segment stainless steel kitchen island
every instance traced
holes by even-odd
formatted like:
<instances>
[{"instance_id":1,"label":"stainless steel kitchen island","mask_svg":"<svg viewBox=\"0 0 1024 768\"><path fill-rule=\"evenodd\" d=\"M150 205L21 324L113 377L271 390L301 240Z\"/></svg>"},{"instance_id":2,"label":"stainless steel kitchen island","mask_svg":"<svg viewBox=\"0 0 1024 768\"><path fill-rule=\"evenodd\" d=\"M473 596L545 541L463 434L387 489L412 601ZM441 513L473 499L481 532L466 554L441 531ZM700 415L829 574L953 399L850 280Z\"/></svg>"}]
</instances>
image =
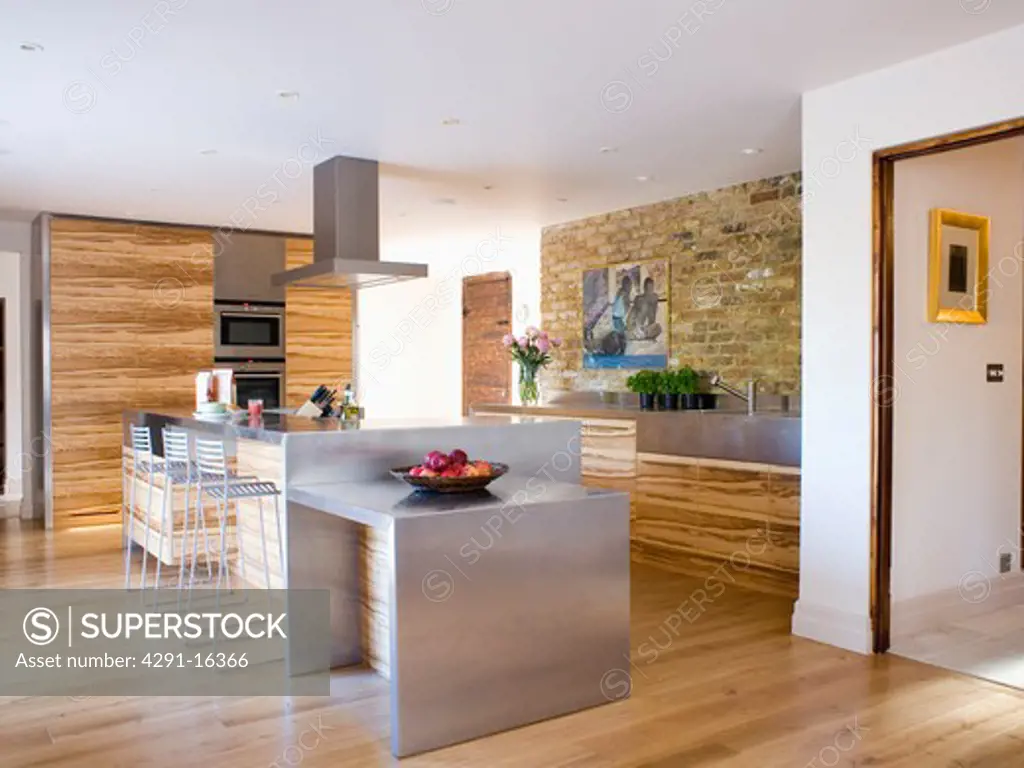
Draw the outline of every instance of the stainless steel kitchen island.
<instances>
[{"instance_id":1,"label":"stainless steel kitchen island","mask_svg":"<svg viewBox=\"0 0 1024 768\"><path fill-rule=\"evenodd\" d=\"M270 456L278 455L276 481L282 485L286 568L271 578L272 586L331 590L332 667L368 663L390 680L391 748L396 756L406 756L610 702L612 696L602 687L608 673L629 666L629 501L625 493L580 487L580 423L527 417L474 417L449 421L328 423L270 416L263 425L199 422L191 417L129 412L124 422L174 425L223 436L233 444L240 470L262 475L272 472ZM473 457L508 463L513 470L482 492L461 496L421 494L387 475L391 467L417 463L429 450L460 447ZM251 535L245 508L240 508L239 536ZM246 563L258 555L259 547L246 545ZM246 571L258 575L264 569L254 562Z\"/></svg>"}]
</instances>

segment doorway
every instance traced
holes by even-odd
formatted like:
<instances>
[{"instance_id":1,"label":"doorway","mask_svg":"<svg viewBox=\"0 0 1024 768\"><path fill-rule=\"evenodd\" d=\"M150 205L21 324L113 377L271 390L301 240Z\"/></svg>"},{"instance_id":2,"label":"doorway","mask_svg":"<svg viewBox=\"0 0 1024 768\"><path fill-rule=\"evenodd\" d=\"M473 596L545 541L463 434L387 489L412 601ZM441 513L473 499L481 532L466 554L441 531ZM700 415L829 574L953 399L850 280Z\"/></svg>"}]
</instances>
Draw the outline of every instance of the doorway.
<instances>
[{"instance_id":1,"label":"doorway","mask_svg":"<svg viewBox=\"0 0 1024 768\"><path fill-rule=\"evenodd\" d=\"M1017 175L1002 174L1024 196L1024 176L1012 154L1023 150L1024 119L875 152L874 165L875 190L873 447L872 618L875 651L894 653L1010 685L1024 684L1024 644L1015 640L1024 612L1024 582L1021 578L1022 473L1021 280L1022 203L1001 207L1008 194L990 194L1000 168L999 152L1007 153ZM933 216L940 210L990 219L993 236L988 272L986 320L939 321L930 313L931 245L938 231ZM978 184L967 184L966 164L977 162L978 174L989 174ZM952 427L961 439L946 438L943 431L959 418L965 423ZM935 273L954 275L951 250L949 266ZM964 193L969 185L982 190L975 198ZM955 398L943 396L948 386L956 390Z\"/></svg>"},{"instance_id":2,"label":"doorway","mask_svg":"<svg viewBox=\"0 0 1024 768\"><path fill-rule=\"evenodd\" d=\"M463 280L462 336L463 346L463 414L468 415L473 406L481 404L511 404L511 363L501 339L511 331L512 311L512 289L510 273L502 272L468 277Z\"/></svg>"}]
</instances>

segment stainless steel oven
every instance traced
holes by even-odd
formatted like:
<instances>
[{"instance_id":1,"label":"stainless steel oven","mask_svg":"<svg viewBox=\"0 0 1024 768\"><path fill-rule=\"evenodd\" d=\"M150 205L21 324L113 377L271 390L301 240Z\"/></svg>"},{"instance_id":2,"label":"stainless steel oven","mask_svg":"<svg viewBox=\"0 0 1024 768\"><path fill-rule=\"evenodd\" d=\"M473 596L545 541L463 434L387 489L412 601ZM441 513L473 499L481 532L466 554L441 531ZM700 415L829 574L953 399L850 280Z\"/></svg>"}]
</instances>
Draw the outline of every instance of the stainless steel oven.
<instances>
[{"instance_id":1,"label":"stainless steel oven","mask_svg":"<svg viewBox=\"0 0 1024 768\"><path fill-rule=\"evenodd\" d=\"M250 359L285 358L285 310L283 304L234 302L215 302L215 354L216 358Z\"/></svg>"},{"instance_id":2,"label":"stainless steel oven","mask_svg":"<svg viewBox=\"0 0 1024 768\"><path fill-rule=\"evenodd\" d=\"M239 407L246 408L250 399L262 399L266 409L274 409L283 407L285 399L285 363L283 359L224 360L219 358L215 363L215 368L230 368L234 371L235 401Z\"/></svg>"}]
</instances>

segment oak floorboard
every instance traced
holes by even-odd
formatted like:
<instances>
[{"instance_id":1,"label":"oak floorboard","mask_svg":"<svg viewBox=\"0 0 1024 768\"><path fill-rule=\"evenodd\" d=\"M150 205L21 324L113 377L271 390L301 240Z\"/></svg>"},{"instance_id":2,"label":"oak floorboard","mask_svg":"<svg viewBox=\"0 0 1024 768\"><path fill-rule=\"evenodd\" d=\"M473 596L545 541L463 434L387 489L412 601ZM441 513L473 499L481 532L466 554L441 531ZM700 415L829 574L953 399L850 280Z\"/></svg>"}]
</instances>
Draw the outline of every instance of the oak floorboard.
<instances>
[{"instance_id":1,"label":"oak floorboard","mask_svg":"<svg viewBox=\"0 0 1024 768\"><path fill-rule=\"evenodd\" d=\"M335 671L331 698L176 698L110 697L76 700L60 697L0 697L0 764L5 768L214 765L220 768L296 765L350 768L370 766L526 768L803 768L810 765L887 768L998 768L1022 765L1024 693L897 657L864 657L789 635L792 599L754 592L730 581L712 592L706 584L714 564L702 575L681 575L634 563L632 589L632 653L622 664L632 675L630 699L398 762L389 755L387 683L365 668ZM118 587L121 583L120 534L116 527L49 532L11 520L0 524L0 587ZM693 609L696 591L711 592Z\"/></svg>"}]
</instances>

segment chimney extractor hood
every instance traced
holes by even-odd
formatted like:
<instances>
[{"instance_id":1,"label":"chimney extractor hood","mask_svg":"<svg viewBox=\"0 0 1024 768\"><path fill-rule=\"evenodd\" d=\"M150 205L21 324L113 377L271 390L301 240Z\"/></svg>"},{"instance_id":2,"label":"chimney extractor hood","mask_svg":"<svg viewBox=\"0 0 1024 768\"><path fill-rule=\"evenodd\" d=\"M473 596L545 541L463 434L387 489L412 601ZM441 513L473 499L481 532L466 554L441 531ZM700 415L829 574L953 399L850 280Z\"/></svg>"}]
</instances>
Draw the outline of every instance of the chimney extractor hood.
<instances>
[{"instance_id":1,"label":"chimney extractor hood","mask_svg":"<svg viewBox=\"0 0 1024 768\"><path fill-rule=\"evenodd\" d=\"M311 264L272 275L272 284L325 289L361 289L426 277L429 272L424 264L379 261L379 225L378 162L370 160L344 157L334 157L314 167L314 260Z\"/></svg>"}]
</instances>

